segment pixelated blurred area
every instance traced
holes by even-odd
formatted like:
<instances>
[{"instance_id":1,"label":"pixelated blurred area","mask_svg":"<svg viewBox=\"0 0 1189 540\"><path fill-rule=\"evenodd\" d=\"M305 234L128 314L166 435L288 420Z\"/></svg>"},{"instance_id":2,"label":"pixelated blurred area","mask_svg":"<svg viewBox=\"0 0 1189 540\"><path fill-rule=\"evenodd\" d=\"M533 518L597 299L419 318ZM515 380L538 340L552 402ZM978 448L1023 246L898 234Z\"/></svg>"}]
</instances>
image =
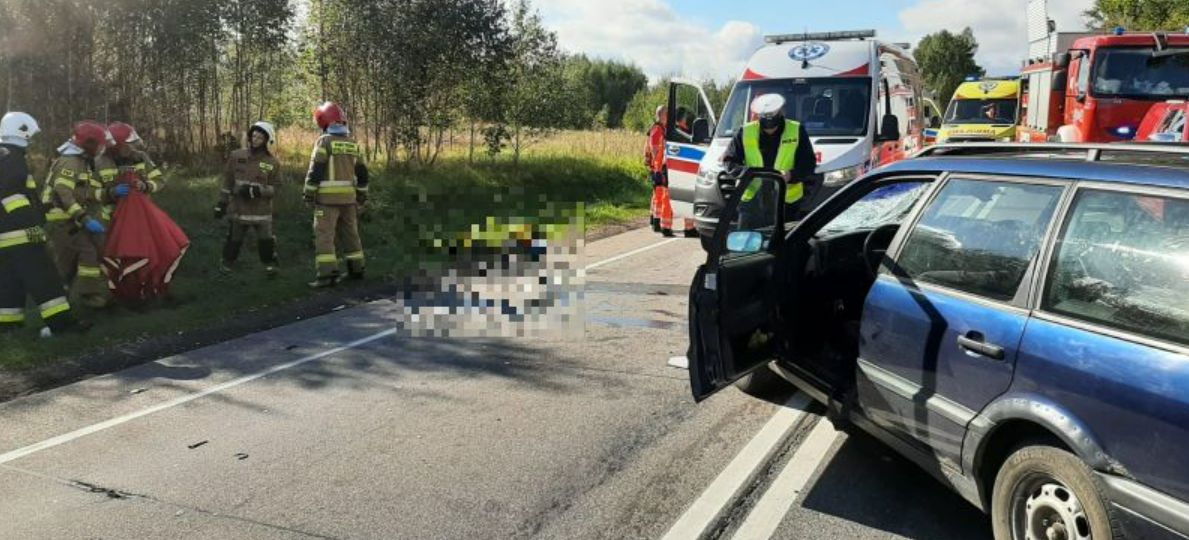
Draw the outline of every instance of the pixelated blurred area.
<instances>
[{"instance_id":1,"label":"pixelated blurred area","mask_svg":"<svg viewBox=\"0 0 1189 540\"><path fill-rule=\"evenodd\" d=\"M583 203L551 201L548 196L515 189L493 195L508 213L459 219L470 213L463 197L437 197L425 191L419 193L419 205L429 205L439 219L429 220L417 228L418 265L415 274L406 280L402 295L395 299L402 311L397 326L399 334L411 337L491 338L502 337L582 338L584 328L582 251L585 218ZM486 200L482 207L489 211L494 207Z\"/></svg>"}]
</instances>

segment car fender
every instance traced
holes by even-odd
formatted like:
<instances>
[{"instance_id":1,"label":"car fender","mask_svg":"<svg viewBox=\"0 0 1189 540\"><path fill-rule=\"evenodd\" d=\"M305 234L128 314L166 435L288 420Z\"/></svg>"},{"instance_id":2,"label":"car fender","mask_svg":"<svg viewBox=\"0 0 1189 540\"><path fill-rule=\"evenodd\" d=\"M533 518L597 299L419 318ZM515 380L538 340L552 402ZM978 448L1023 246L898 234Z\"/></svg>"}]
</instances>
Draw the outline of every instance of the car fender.
<instances>
[{"instance_id":1,"label":"car fender","mask_svg":"<svg viewBox=\"0 0 1189 540\"><path fill-rule=\"evenodd\" d=\"M962 466L966 474L974 476L982 465L987 444L998 428L1011 421L1020 420L1029 422L1047 430L1057 437L1092 469L1102 472L1130 477L1125 468L1106 453L1097 437L1090 431L1086 424L1059 404L1047 397L1031 393L1009 393L999 398L982 410L970 423L963 442Z\"/></svg>"}]
</instances>

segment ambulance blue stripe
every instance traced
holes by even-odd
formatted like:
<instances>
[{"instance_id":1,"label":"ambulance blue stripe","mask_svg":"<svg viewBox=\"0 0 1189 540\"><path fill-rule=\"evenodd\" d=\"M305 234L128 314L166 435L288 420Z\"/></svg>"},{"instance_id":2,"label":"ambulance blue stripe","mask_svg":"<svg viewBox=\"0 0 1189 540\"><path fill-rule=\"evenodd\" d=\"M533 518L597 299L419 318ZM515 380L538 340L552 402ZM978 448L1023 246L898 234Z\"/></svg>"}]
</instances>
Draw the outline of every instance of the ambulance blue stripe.
<instances>
[{"instance_id":1,"label":"ambulance blue stripe","mask_svg":"<svg viewBox=\"0 0 1189 540\"><path fill-rule=\"evenodd\" d=\"M706 153L703 149L697 147L674 145L667 145L667 157L672 158L700 162Z\"/></svg>"}]
</instances>

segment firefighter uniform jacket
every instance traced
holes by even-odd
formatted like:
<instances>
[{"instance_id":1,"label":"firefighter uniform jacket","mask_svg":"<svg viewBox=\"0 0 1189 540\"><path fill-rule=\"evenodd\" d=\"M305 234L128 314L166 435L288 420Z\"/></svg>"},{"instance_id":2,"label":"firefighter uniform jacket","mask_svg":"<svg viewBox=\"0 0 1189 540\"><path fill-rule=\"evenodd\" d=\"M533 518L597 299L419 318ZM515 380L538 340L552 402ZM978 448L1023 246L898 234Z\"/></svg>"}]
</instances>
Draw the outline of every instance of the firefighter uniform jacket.
<instances>
[{"instance_id":1,"label":"firefighter uniform jacket","mask_svg":"<svg viewBox=\"0 0 1189 540\"><path fill-rule=\"evenodd\" d=\"M0 145L0 204L4 208L0 212L0 234L30 229L44 225L44 216L35 202L36 184L27 165L25 148L9 145Z\"/></svg>"},{"instance_id":2,"label":"firefighter uniform jacket","mask_svg":"<svg viewBox=\"0 0 1189 540\"><path fill-rule=\"evenodd\" d=\"M45 218L50 223L70 221L82 226L88 216L94 214L102 205L104 198L104 186L98 175L92 173L92 166L88 159L81 155L63 155L53 162L42 191L41 201L47 209Z\"/></svg>"},{"instance_id":3,"label":"firefighter uniform jacket","mask_svg":"<svg viewBox=\"0 0 1189 540\"><path fill-rule=\"evenodd\" d=\"M122 158L115 155L115 162L119 167L121 172L129 171L135 174L137 178L147 184L147 193L157 193L164 189L165 185L164 176L162 172L154 163L146 152L133 149L129 158Z\"/></svg>"},{"instance_id":4,"label":"firefighter uniform jacket","mask_svg":"<svg viewBox=\"0 0 1189 540\"><path fill-rule=\"evenodd\" d=\"M315 145L311 158L311 164L305 183L304 192L307 198L313 198L318 205L335 206L354 205L367 197L369 176L363 157L361 146L348 136L323 134Z\"/></svg>"},{"instance_id":5,"label":"firefighter uniform jacket","mask_svg":"<svg viewBox=\"0 0 1189 540\"><path fill-rule=\"evenodd\" d=\"M114 191L119 173L119 167L111 156L106 153L94 159L94 172L98 175L103 187L103 198L98 214L93 216L98 218L106 224L110 222L115 210L116 197Z\"/></svg>"},{"instance_id":6,"label":"firefighter uniform jacket","mask_svg":"<svg viewBox=\"0 0 1189 540\"><path fill-rule=\"evenodd\" d=\"M280 165L278 160L267 151L253 151L249 149L239 149L230 154L224 175L220 196L220 203L228 206L228 213L232 220L248 223L271 222L273 214L273 199L280 184ZM255 186L258 195L243 194L243 188Z\"/></svg>"}]
</instances>

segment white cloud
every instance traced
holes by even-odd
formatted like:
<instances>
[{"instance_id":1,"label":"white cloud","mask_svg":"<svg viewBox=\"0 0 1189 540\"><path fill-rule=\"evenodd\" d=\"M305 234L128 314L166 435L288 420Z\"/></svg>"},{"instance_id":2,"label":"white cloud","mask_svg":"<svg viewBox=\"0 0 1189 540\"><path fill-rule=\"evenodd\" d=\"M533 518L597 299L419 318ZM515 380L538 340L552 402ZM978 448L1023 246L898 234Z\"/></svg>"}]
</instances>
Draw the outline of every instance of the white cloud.
<instances>
[{"instance_id":1,"label":"white cloud","mask_svg":"<svg viewBox=\"0 0 1189 540\"><path fill-rule=\"evenodd\" d=\"M997 0L976 2L971 0L923 0L901 11L899 17L904 29L915 45L924 35L945 29L958 33L967 26L971 27L980 45L976 60L993 75L1011 74L1017 72L1027 54L1026 9L1028 0ZM1058 31L1071 32L1085 30L1082 12L1092 7L1092 0L1050 0L1048 4L1049 17L1056 22Z\"/></svg>"},{"instance_id":2,"label":"white cloud","mask_svg":"<svg viewBox=\"0 0 1189 540\"><path fill-rule=\"evenodd\" d=\"M749 22L727 21L716 29L681 16L664 0L550 0L539 5L547 25L557 32L560 44L565 50L635 63L653 80L667 76L680 76L698 79L709 77L720 79L739 77L747 59L763 43L761 30Z\"/></svg>"}]
</instances>

